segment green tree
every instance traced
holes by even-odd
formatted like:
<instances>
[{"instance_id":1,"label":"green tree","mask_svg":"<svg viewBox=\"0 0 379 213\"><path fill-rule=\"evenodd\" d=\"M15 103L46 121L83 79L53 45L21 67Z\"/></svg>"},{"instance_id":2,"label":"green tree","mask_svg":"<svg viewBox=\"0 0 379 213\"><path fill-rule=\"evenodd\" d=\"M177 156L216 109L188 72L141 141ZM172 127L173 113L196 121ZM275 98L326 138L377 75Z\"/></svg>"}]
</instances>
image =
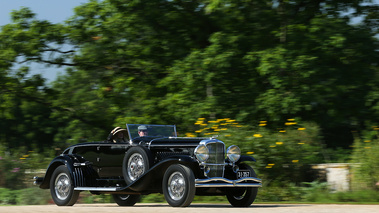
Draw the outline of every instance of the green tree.
<instances>
[{"instance_id":1,"label":"green tree","mask_svg":"<svg viewBox=\"0 0 379 213\"><path fill-rule=\"evenodd\" d=\"M52 132L55 142L76 142L82 139L91 140L102 140L111 127L129 122L176 123L190 129L196 117L235 117L248 124L263 118L278 122L289 117L300 117L304 120L317 122L326 136L334 128L350 129L363 127L366 120L372 120L370 114L376 107L375 74L377 67L377 40L374 36L377 31L377 6L368 4L362 0L327 0L313 1L309 0L277 1L202 0L192 1L183 0L135 1L107 0L99 1L92 0L75 9L75 15L62 24L53 24L35 19L35 15L28 9L24 8L12 14L13 23L2 27L0 35L0 52L1 88L8 93L2 96L5 103L21 106L16 100L33 102L22 105L28 114L37 102L43 112L47 106L46 114L40 118L54 123ZM34 62L55 66L70 67L66 74L62 76L49 88L37 79L17 78L11 70L12 64ZM4 104L4 116L16 116L9 104ZM363 24L351 25L350 19L363 15ZM24 81L34 81L34 90L24 85ZM6 130L4 134L10 135L11 130ZM370 105L365 105L370 97Z\"/></svg>"}]
</instances>

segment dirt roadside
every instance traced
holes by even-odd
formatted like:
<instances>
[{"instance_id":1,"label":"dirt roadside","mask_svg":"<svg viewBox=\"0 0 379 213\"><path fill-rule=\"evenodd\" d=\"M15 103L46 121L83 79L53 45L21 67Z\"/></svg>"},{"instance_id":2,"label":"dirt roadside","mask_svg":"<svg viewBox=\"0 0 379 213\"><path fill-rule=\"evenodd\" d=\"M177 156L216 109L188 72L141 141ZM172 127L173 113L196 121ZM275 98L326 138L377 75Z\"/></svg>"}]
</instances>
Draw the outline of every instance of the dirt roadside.
<instances>
[{"instance_id":1,"label":"dirt roadside","mask_svg":"<svg viewBox=\"0 0 379 213\"><path fill-rule=\"evenodd\" d=\"M379 205L324 205L302 204L257 204L247 208L236 208L232 207L228 204L192 204L188 207L184 208L175 208L171 207L166 204L137 204L132 207L120 207L115 204L78 204L71 207L59 207L55 205L45 205L23 206L0 206L0 213L66 213L70 212L81 213L126 213L146 213L150 212L159 213L177 213L178 209L182 213L232 213L230 212L247 213L255 212L264 213L323 213L379 213Z\"/></svg>"}]
</instances>

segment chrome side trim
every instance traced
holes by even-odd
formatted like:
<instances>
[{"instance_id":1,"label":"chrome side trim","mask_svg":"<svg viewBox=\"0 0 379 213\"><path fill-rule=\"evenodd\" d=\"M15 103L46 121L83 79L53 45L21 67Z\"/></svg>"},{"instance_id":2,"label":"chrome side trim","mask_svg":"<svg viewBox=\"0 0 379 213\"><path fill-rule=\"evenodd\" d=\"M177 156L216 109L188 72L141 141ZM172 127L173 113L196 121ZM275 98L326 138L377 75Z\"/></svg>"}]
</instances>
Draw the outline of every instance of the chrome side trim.
<instances>
[{"instance_id":1,"label":"chrome side trim","mask_svg":"<svg viewBox=\"0 0 379 213\"><path fill-rule=\"evenodd\" d=\"M232 180L220 177L214 177L216 178L200 179L196 179L195 182L195 187L262 187L262 180L258 178L252 177L247 177L236 180ZM255 181L253 182L243 182L245 181Z\"/></svg>"}]
</instances>

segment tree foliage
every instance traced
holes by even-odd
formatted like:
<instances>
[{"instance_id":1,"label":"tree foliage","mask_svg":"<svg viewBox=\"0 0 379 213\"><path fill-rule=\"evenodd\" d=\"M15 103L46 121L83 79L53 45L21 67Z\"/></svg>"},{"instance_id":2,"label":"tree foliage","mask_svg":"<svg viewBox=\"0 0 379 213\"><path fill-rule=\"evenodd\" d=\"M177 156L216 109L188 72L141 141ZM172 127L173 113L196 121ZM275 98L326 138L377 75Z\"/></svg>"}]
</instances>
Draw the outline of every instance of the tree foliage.
<instances>
[{"instance_id":1,"label":"tree foliage","mask_svg":"<svg viewBox=\"0 0 379 213\"><path fill-rule=\"evenodd\" d=\"M359 131L378 121L372 115L377 114L378 102L377 88L378 52L378 40L375 36L378 31L378 6L364 0L349 1L345 0L270 0L262 1L244 0L178 0L170 1L110 0L98 1L92 0L74 9L76 14L63 23L53 24L47 21L36 19L34 13L25 7L12 13L12 23L1 27L0 36L0 95L1 119L0 142L10 147L24 145L32 147L64 146L68 143L90 140L103 140L113 126L121 126L127 123L142 123L179 124L182 130L191 130L197 117L218 118L231 117L251 126L258 120L268 120L278 125L287 118L298 117L305 121L317 123L330 146L348 146L345 140L334 142L334 138L342 137L349 138L351 129ZM39 75L28 77L30 63L39 63L48 66L63 66L68 70L49 86ZM351 20L357 17L362 17L362 23L352 24Z\"/></svg>"}]
</instances>

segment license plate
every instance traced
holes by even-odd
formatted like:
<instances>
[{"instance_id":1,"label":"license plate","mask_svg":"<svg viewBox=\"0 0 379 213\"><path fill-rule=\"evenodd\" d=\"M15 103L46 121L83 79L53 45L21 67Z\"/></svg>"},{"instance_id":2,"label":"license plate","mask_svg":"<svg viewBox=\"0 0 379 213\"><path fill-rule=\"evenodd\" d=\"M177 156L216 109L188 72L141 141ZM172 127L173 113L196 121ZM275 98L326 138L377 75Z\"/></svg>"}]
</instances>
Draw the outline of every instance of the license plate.
<instances>
[{"instance_id":1,"label":"license plate","mask_svg":"<svg viewBox=\"0 0 379 213\"><path fill-rule=\"evenodd\" d=\"M246 177L250 177L250 171L238 171L237 174L237 179L243 178Z\"/></svg>"}]
</instances>

